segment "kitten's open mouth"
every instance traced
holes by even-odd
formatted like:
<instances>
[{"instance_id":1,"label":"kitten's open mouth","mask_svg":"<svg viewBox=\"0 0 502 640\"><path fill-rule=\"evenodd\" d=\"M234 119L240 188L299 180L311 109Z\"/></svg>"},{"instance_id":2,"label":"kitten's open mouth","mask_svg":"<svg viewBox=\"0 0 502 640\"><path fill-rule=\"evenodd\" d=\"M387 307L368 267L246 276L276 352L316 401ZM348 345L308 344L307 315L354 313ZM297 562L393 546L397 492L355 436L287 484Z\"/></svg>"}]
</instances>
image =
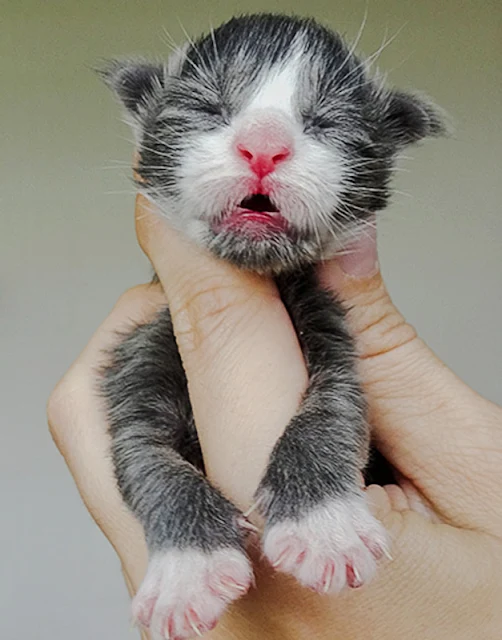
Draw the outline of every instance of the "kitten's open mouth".
<instances>
[{"instance_id":1,"label":"kitten's open mouth","mask_svg":"<svg viewBox=\"0 0 502 640\"><path fill-rule=\"evenodd\" d=\"M287 221L280 213L278 208L268 196L263 194L253 194L243 199L236 207L227 214L223 216L216 226L216 231L223 231L230 230L235 233L242 233L247 235L260 236L281 232L283 233L288 231L289 225Z\"/></svg>"},{"instance_id":2,"label":"kitten's open mouth","mask_svg":"<svg viewBox=\"0 0 502 640\"><path fill-rule=\"evenodd\" d=\"M269 197L263 194L254 194L243 199L238 207L246 210L255 212L278 213L278 210Z\"/></svg>"}]
</instances>

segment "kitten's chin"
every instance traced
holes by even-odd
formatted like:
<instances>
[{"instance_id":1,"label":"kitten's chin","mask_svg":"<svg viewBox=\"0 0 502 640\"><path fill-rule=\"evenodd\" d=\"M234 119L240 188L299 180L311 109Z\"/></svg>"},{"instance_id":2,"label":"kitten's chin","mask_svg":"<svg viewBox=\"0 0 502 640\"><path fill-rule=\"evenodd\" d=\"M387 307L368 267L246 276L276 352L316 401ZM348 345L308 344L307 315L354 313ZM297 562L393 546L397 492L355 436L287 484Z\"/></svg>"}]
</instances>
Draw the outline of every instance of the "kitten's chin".
<instances>
[{"instance_id":1,"label":"kitten's chin","mask_svg":"<svg viewBox=\"0 0 502 640\"><path fill-rule=\"evenodd\" d=\"M213 232L206 245L211 252L218 257L234 264L240 268L253 271L261 274L274 275L291 271L316 262L321 259L321 253L319 247L309 239L300 237L292 238L288 230L281 230L274 228L273 233L263 233L263 230L256 230L253 225L243 232L242 226L236 231L231 228Z\"/></svg>"}]
</instances>

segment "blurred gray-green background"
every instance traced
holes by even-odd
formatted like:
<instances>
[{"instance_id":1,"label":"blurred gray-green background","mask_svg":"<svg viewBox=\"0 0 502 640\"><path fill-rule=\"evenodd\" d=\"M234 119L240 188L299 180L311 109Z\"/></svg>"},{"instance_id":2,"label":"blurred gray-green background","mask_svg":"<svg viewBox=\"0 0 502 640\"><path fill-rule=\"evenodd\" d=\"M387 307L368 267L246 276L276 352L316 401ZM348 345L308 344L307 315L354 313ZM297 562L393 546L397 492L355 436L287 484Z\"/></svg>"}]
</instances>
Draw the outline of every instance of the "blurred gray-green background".
<instances>
[{"instance_id":1,"label":"blurred gray-green background","mask_svg":"<svg viewBox=\"0 0 502 640\"><path fill-rule=\"evenodd\" d=\"M359 49L370 55L385 39L402 30L380 56L380 67L391 70L390 81L403 87L416 87L428 93L452 115L457 131L451 140L433 141L410 151L396 182L398 193L380 225L381 260L388 285L398 305L437 352L464 380L493 400L502 401L502 223L501 128L502 6L499 0L304 0L297 2L180 1L70 0L53 1L5 0L0 6L0 144L2 162L0 196L1 447L0 606L0 637L57 640L121 639L130 637L128 599L117 558L88 515L45 427L45 403L50 391L125 288L148 278L148 267L136 245L133 226L133 191L126 166L131 156L130 133L121 122L115 102L89 69L100 57L134 53L168 54L163 27L178 41L184 40L181 23L192 36L238 12L271 9L313 15L354 38L367 8L368 17Z\"/></svg>"}]
</instances>

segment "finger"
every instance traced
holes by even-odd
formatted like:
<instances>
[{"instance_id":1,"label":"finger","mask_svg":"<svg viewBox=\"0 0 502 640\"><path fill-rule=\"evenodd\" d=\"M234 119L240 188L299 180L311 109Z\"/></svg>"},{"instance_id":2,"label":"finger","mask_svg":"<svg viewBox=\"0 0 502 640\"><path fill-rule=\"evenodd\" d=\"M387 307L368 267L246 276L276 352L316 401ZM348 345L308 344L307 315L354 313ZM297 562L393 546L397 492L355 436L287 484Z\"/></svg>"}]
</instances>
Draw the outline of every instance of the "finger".
<instances>
[{"instance_id":1,"label":"finger","mask_svg":"<svg viewBox=\"0 0 502 640\"><path fill-rule=\"evenodd\" d=\"M116 550L123 563L126 578L136 589L142 577L146 566L147 555L142 528L125 506L118 490L114 476L109 453L110 444L105 413L99 402L97 389L98 369L105 360L105 351L120 339L118 332L129 331L133 326L149 321L166 301L159 286L145 285L133 289L124 294L83 351L53 391L48 403L48 419L52 435L70 470L84 502L95 520Z\"/></svg>"},{"instance_id":2,"label":"finger","mask_svg":"<svg viewBox=\"0 0 502 640\"><path fill-rule=\"evenodd\" d=\"M277 629L281 637L354 640L358 638L379 637L390 639L422 640L428 629L441 629L444 638L466 639L476 637L480 626L496 612L501 558L494 540L483 534L458 530L447 525L436 525L409 509L395 510L385 488L372 486L367 489L368 501L373 512L384 524L392 539L392 561L382 557L375 580L360 590L320 598L288 577L274 572L264 564L256 566L257 589L239 602L239 607L254 624L249 637L258 638L268 637L270 629ZM249 635L230 634L226 629L216 627L214 638L241 638ZM456 611L456 616L445 616L444 611Z\"/></svg>"},{"instance_id":3,"label":"finger","mask_svg":"<svg viewBox=\"0 0 502 640\"><path fill-rule=\"evenodd\" d=\"M150 210L144 198L139 197L137 204L137 227L140 243L152 262L165 290L171 311L176 338L189 383L189 390L208 475L241 508L248 510L273 446L296 411L308 380L301 351L293 327L272 281L238 269L209 255L173 232L161 218Z\"/></svg>"},{"instance_id":4,"label":"finger","mask_svg":"<svg viewBox=\"0 0 502 640\"><path fill-rule=\"evenodd\" d=\"M500 409L483 399L454 375L417 336L412 326L407 323L391 301L377 267L375 231L369 230L363 240L354 247L352 257L323 264L319 274L324 285L336 291L349 308L348 319L356 338L361 356L360 368L371 406L371 420L375 430L375 436L383 454L407 477L447 520L463 526L480 526L492 531L496 526L500 532L502 525L502 498L498 488L499 470L502 464L502 434Z\"/></svg>"}]
</instances>

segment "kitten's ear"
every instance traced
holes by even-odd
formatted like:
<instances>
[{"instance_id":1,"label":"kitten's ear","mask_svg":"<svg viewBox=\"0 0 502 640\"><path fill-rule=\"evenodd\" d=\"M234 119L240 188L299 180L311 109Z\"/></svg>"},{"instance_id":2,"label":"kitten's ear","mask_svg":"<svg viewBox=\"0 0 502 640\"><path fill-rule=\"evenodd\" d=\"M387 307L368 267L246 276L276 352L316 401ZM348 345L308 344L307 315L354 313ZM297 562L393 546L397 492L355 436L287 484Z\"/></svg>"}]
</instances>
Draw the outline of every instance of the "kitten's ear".
<instances>
[{"instance_id":1,"label":"kitten's ear","mask_svg":"<svg viewBox=\"0 0 502 640\"><path fill-rule=\"evenodd\" d=\"M441 136L446 134L448 130L444 113L425 98L400 91L395 90L390 92L384 97L381 116L384 136L391 138L397 146L402 146L416 142L427 136Z\"/></svg>"},{"instance_id":2,"label":"kitten's ear","mask_svg":"<svg viewBox=\"0 0 502 640\"><path fill-rule=\"evenodd\" d=\"M155 94L161 92L165 85L167 71L164 65L132 60L114 60L108 62L98 69L98 73L117 96L125 107L128 113L134 118L139 117L143 108L148 107L148 103Z\"/></svg>"}]
</instances>

